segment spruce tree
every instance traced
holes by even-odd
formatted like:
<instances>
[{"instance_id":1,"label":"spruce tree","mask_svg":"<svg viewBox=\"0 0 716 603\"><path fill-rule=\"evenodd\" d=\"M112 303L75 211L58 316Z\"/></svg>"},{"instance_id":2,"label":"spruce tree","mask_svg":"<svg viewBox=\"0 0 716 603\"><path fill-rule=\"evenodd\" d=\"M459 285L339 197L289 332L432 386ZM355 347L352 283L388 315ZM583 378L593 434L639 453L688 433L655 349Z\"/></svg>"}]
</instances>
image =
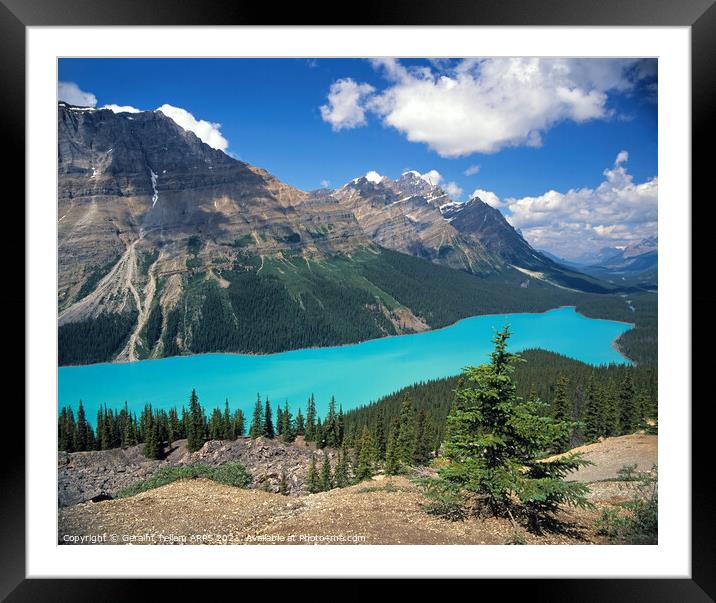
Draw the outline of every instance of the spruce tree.
<instances>
[{"instance_id":1,"label":"spruce tree","mask_svg":"<svg viewBox=\"0 0 716 603\"><path fill-rule=\"evenodd\" d=\"M638 410L638 415L640 418L638 428L647 428L651 419L652 422L655 418L655 414L653 411L653 404L646 391L641 391L636 398L636 407Z\"/></svg>"},{"instance_id":2,"label":"spruce tree","mask_svg":"<svg viewBox=\"0 0 716 603\"><path fill-rule=\"evenodd\" d=\"M90 440L90 436L89 433L91 429L86 419L82 402L80 399L78 407L76 429L77 433L76 438L76 445L75 447L77 451L85 451L89 449L88 445Z\"/></svg>"},{"instance_id":3,"label":"spruce tree","mask_svg":"<svg viewBox=\"0 0 716 603\"><path fill-rule=\"evenodd\" d=\"M206 440L206 429L204 413L202 408L199 403L198 397L194 388L190 396L187 426L187 451L194 452L200 449L204 444Z\"/></svg>"},{"instance_id":4,"label":"spruce tree","mask_svg":"<svg viewBox=\"0 0 716 603\"><path fill-rule=\"evenodd\" d=\"M223 416L223 439L228 440L236 440L235 425L230 414L229 407L228 399L226 399L224 411Z\"/></svg>"},{"instance_id":5,"label":"spruce tree","mask_svg":"<svg viewBox=\"0 0 716 603\"><path fill-rule=\"evenodd\" d=\"M604 400L595 386L592 379L587 386L586 397L585 436L588 441L595 441L605 433Z\"/></svg>"},{"instance_id":6,"label":"spruce tree","mask_svg":"<svg viewBox=\"0 0 716 603\"><path fill-rule=\"evenodd\" d=\"M345 420L342 405L339 405L339 411L337 417L337 438L336 447L342 446L345 434Z\"/></svg>"},{"instance_id":7,"label":"spruce tree","mask_svg":"<svg viewBox=\"0 0 716 603\"><path fill-rule=\"evenodd\" d=\"M412 462L416 465L425 465L430 461L431 445L430 429L429 416L425 410L420 410L416 416L415 431L415 445Z\"/></svg>"},{"instance_id":8,"label":"spruce tree","mask_svg":"<svg viewBox=\"0 0 716 603\"><path fill-rule=\"evenodd\" d=\"M332 478L330 461L327 452L324 451L323 461L320 474L320 482L322 491L327 491L332 489L333 485L333 478Z\"/></svg>"},{"instance_id":9,"label":"spruce tree","mask_svg":"<svg viewBox=\"0 0 716 603\"><path fill-rule=\"evenodd\" d=\"M262 411L262 407L261 400L259 395L257 395L257 399L254 408L251 425L250 426L249 435L253 440L263 435L264 428L263 426Z\"/></svg>"},{"instance_id":10,"label":"spruce tree","mask_svg":"<svg viewBox=\"0 0 716 603\"><path fill-rule=\"evenodd\" d=\"M305 418L300 408L299 408L297 412L295 424L295 431L297 436L301 436L305 435Z\"/></svg>"},{"instance_id":11,"label":"spruce tree","mask_svg":"<svg viewBox=\"0 0 716 603\"><path fill-rule=\"evenodd\" d=\"M264 418L263 423L263 434L266 438L273 439L275 436L275 430L272 418L272 413L270 403L268 397L265 402Z\"/></svg>"},{"instance_id":12,"label":"spruce tree","mask_svg":"<svg viewBox=\"0 0 716 603\"><path fill-rule=\"evenodd\" d=\"M619 435L620 431L620 410L619 403L614 383L610 380L608 384L601 388L601 395L604 399L603 404L605 420L605 424L604 435L608 437Z\"/></svg>"},{"instance_id":13,"label":"spruce tree","mask_svg":"<svg viewBox=\"0 0 716 603\"><path fill-rule=\"evenodd\" d=\"M552 417L556 423L566 423L572 421L572 403L568 395L567 389L569 381L564 375L560 375L557 382L551 407ZM571 440L571 431L568 431L563 437L555 441L554 451L560 453L569 449Z\"/></svg>"},{"instance_id":14,"label":"spruce tree","mask_svg":"<svg viewBox=\"0 0 716 603\"><path fill-rule=\"evenodd\" d=\"M325 446L332 448L336 448L339 444L339 436L338 419L336 411L336 402L334 397L332 396L329 402L329 406L327 415L323 424L323 437L325 440Z\"/></svg>"},{"instance_id":15,"label":"spruce tree","mask_svg":"<svg viewBox=\"0 0 716 603\"><path fill-rule=\"evenodd\" d=\"M277 403L276 410L276 421L275 425L276 427L276 431L275 435L282 436L284 427L284 419L283 412L281 406Z\"/></svg>"},{"instance_id":16,"label":"spruce tree","mask_svg":"<svg viewBox=\"0 0 716 603\"><path fill-rule=\"evenodd\" d=\"M384 411L381 407L378 411L375 424L374 439L376 446L377 455L379 461L385 461L386 457L387 440L385 432L385 415Z\"/></svg>"},{"instance_id":17,"label":"spruce tree","mask_svg":"<svg viewBox=\"0 0 716 603\"><path fill-rule=\"evenodd\" d=\"M241 409L237 409L234 413L232 419L234 435L235 440L238 437L243 437L245 429L245 420L243 411Z\"/></svg>"},{"instance_id":18,"label":"spruce tree","mask_svg":"<svg viewBox=\"0 0 716 603\"><path fill-rule=\"evenodd\" d=\"M171 448L174 442L181 437L179 424L179 420L176 408L172 407L169 411L168 416L168 447ZM131 427L131 416L129 423Z\"/></svg>"},{"instance_id":19,"label":"spruce tree","mask_svg":"<svg viewBox=\"0 0 716 603\"><path fill-rule=\"evenodd\" d=\"M317 493L321 491L321 487L320 478L316 465L316 459L312 454L307 477L307 488L310 494Z\"/></svg>"},{"instance_id":20,"label":"spruce tree","mask_svg":"<svg viewBox=\"0 0 716 603\"><path fill-rule=\"evenodd\" d=\"M326 444L325 439L323 426L320 417L317 417L316 421L316 425L314 431L314 436L315 440L316 448L320 449L324 448Z\"/></svg>"},{"instance_id":21,"label":"spruce tree","mask_svg":"<svg viewBox=\"0 0 716 603\"><path fill-rule=\"evenodd\" d=\"M355 478L358 483L371 478L374 473L374 467L376 454L375 449L375 445L367 426L365 426L362 435L357 467L355 473Z\"/></svg>"},{"instance_id":22,"label":"spruce tree","mask_svg":"<svg viewBox=\"0 0 716 603\"><path fill-rule=\"evenodd\" d=\"M102 422L102 432L100 437L101 441L100 446L102 450L108 450L112 448L112 415L107 410L106 406L105 404Z\"/></svg>"},{"instance_id":23,"label":"spruce tree","mask_svg":"<svg viewBox=\"0 0 716 603\"><path fill-rule=\"evenodd\" d=\"M546 408L540 401L524 401L517 396L512 374L519 355L508 352L509 327L505 327L494 339L495 347L488 364L465 368L449 415L445 454L450 463L439 470L438 482L450 488L476 494L493 513L511 515L518 510L528 518L532 527L538 529L542 520L553 517L561 505L589 506L585 496L589 489L583 483L563 481L566 474L588 463L578 454L569 454L557 460L547 461L544 456L572 429L572 424L546 416Z\"/></svg>"},{"instance_id":24,"label":"spruce tree","mask_svg":"<svg viewBox=\"0 0 716 603\"><path fill-rule=\"evenodd\" d=\"M398 455L398 445L399 423L396 418L391 427L386 450L385 472L389 475L397 475L401 470L401 466Z\"/></svg>"},{"instance_id":25,"label":"spruce tree","mask_svg":"<svg viewBox=\"0 0 716 603\"><path fill-rule=\"evenodd\" d=\"M348 468L347 452L344 446L340 452L334 471L334 484L336 488L342 488L347 487L350 483Z\"/></svg>"},{"instance_id":26,"label":"spruce tree","mask_svg":"<svg viewBox=\"0 0 716 603\"><path fill-rule=\"evenodd\" d=\"M160 456L161 445L159 439L158 425L153 414L150 406L148 406L146 418L144 416L144 427L146 435L143 450L144 456L149 459L158 459Z\"/></svg>"},{"instance_id":27,"label":"spruce tree","mask_svg":"<svg viewBox=\"0 0 716 603\"><path fill-rule=\"evenodd\" d=\"M218 440L223 437L224 429L222 413L218 408L214 408L212 412L211 417L209 421L209 440Z\"/></svg>"},{"instance_id":28,"label":"spruce tree","mask_svg":"<svg viewBox=\"0 0 716 603\"><path fill-rule=\"evenodd\" d=\"M305 435L304 440L307 442L315 441L316 410L315 403L315 399L313 393L308 400L307 405L306 420Z\"/></svg>"},{"instance_id":29,"label":"spruce tree","mask_svg":"<svg viewBox=\"0 0 716 603\"><path fill-rule=\"evenodd\" d=\"M631 373L627 372L621 386L619 394L620 422L620 430L622 434L628 434L634 432L641 423L636 402L635 390Z\"/></svg>"},{"instance_id":30,"label":"spruce tree","mask_svg":"<svg viewBox=\"0 0 716 603\"><path fill-rule=\"evenodd\" d=\"M406 397L401 407L399 419L399 429L396 447L396 451L398 462L404 467L408 467L412 465L415 448L415 418L411 400Z\"/></svg>"},{"instance_id":31,"label":"spruce tree","mask_svg":"<svg viewBox=\"0 0 716 603\"><path fill-rule=\"evenodd\" d=\"M74 448L74 418L70 422L71 408L62 407L58 424L58 446L59 450L67 452L72 452Z\"/></svg>"},{"instance_id":32,"label":"spruce tree","mask_svg":"<svg viewBox=\"0 0 716 603\"><path fill-rule=\"evenodd\" d=\"M283 423L281 436L282 442L289 443L295 441L296 435L296 430L292 415L289 409L287 400L284 409L282 412L282 423Z\"/></svg>"},{"instance_id":33,"label":"spruce tree","mask_svg":"<svg viewBox=\"0 0 716 603\"><path fill-rule=\"evenodd\" d=\"M134 438L133 427L131 417L128 417L124 424L122 438L122 442L121 446L126 449L130 446L134 445ZM171 446L172 438L170 437L169 445Z\"/></svg>"}]
</instances>

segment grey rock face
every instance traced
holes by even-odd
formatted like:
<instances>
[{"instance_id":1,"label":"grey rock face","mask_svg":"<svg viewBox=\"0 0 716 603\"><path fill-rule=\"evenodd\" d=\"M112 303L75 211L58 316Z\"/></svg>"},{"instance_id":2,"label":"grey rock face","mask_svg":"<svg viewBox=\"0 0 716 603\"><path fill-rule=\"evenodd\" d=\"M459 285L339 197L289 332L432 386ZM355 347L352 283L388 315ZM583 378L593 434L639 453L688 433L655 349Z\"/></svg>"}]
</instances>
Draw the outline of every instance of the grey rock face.
<instances>
[{"instance_id":1,"label":"grey rock face","mask_svg":"<svg viewBox=\"0 0 716 603\"><path fill-rule=\"evenodd\" d=\"M227 463L242 463L253 478L250 487L278 493L282 475L286 478L288 496L298 496L307 494L306 479L312 456L316 458L316 464L320 467L324 452L305 445L300 437L293 444L285 444L278 440L261 438L239 438L233 441L209 441L198 451L190 454L186 449L186 440L176 441L164 460L148 460L141 454L141 445L123 449L72 453L58 452L58 503L60 507L69 506L97 498L113 497L121 490L139 481L149 479L164 466L180 466L201 464L211 466L217 466ZM332 465L335 466L337 451L326 450Z\"/></svg>"}]
</instances>

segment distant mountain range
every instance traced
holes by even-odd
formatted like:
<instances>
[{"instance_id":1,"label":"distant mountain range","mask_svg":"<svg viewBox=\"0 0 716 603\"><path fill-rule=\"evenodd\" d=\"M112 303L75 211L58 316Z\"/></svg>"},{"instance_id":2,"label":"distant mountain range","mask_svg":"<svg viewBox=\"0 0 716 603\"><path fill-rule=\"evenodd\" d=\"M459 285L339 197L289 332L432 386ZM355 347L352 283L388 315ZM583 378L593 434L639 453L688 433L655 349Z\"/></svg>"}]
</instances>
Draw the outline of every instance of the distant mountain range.
<instances>
[{"instance_id":1,"label":"distant mountain range","mask_svg":"<svg viewBox=\"0 0 716 603\"><path fill-rule=\"evenodd\" d=\"M415 172L407 172L397 179L359 177L334 190L302 191L284 183L265 171L213 149L160 112L122 113L58 103L58 296L61 364L145 358L206 351L266 352L315 345L326 345L427 329L472 312L543 306L560 290L611 292L618 288L556 261L533 249L499 212L476 197L460 204ZM447 282L472 296L457 313L442 296Z\"/></svg>"},{"instance_id":2,"label":"distant mountain range","mask_svg":"<svg viewBox=\"0 0 716 603\"><path fill-rule=\"evenodd\" d=\"M603 248L596 254L586 254L574 260L565 260L542 250L542 254L559 264L606 281L616 286L630 286L655 291L658 287L658 236L652 236L624 248L607 247Z\"/></svg>"}]
</instances>

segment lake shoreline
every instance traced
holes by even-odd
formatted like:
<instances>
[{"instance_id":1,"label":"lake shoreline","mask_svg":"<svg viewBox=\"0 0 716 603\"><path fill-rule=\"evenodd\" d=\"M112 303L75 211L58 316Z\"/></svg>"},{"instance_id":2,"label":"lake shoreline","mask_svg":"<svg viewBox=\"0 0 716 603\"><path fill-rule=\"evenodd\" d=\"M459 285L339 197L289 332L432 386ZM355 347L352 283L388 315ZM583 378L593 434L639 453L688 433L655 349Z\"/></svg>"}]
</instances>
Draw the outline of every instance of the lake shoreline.
<instances>
[{"instance_id":1,"label":"lake shoreline","mask_svg":"<svg viewBox=\"0 0 716 603\"><path fill-rule=\"evenodd\" d=\"M373 342L437 332L454 327L462 322L481 317L488 317L534 315L540 315L566 308L572 308L578 315L591 320L603 320L621 324L630 325L632 329L636 327L636 323L588 316L579 311L575 305L562 305L539 312L513 312L478 314L462 318L445 326L433 328L418 332L389 335L353 342L344 343L328 346L314 346L295 348L278 352L261 353L255 352L234 352L230 351L214 352L203 352L195 354L183 354L158 358L149 358L132 361L116 361L86 364L58 365L58 369L69 369L93 366L116 365L130 365L145 362L168 360L178 358L193 358L205 356L220 356L225 355L247 357L273 357L305 350L325 350L338 349L350 346L359 346ZM623 332L612 341L612 346L629 363L634 364L633 360L627 356L618 346L617 341L623 334Z\"/></svg>"}]
</instances>

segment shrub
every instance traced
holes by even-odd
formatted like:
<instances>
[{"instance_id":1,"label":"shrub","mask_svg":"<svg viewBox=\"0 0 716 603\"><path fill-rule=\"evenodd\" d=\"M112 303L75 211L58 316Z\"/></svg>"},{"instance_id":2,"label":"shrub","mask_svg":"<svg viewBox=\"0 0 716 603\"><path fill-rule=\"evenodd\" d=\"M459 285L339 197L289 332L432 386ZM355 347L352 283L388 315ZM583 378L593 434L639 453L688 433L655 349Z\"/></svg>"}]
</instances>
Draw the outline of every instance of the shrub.
<instances>
[{"instance_id":1,"label":"shrub","mask_svg":"<svg viewBox=\"0 0 716 603\"><path fill-rule=\"evenodd\" d=\"M192 479L200 477L205 477L219 483L237 487L247 487L251 482L251 477L243 465L236 463L227 463L216 467L211 467L200 464L173 467L169 466L162 467L157 473L148 479L139 481L121 490L116 494L114 498L123 498L133 496L140 493L163 486L181 479Z\"/></svg>"},{"instance_id":2,"label":"shrub","mask_svg":"<svg viewBox=\"0 0 716 603\"><path fill-rule=\"evenodd\" d=\"M452 521L463 521L467 516L464 500L459 488L442 480L431 478L421 478L414 481L423 489L423 493L431 501L422 507L427 513Z\"/></svg>"},{"instance_id":3,"label":"shrub","mask_svg":"<svg viewBox=\"0 0 716 603\"><path fill-rule=\"evenodd\" d=\"M654 465L652 473L642 473L637 479L638 483L636 491L632 499L623 504L621 509L616 508L603 510L602 514L596 522L598 532L615 540L627 544L656 544L658 540L658 486L657 467Z\"/></svg>"}]
</instances>

